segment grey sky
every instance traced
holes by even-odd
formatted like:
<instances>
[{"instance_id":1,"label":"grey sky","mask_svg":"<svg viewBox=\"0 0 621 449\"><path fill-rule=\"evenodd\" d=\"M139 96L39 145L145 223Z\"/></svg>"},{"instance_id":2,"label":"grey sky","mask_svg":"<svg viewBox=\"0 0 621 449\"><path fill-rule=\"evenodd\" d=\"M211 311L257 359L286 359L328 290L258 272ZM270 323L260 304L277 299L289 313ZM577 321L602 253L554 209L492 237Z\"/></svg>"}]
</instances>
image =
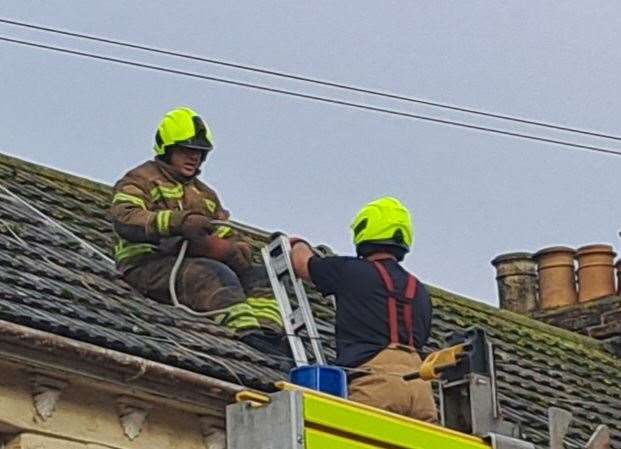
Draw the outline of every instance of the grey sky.
<instances>
[{"instance_id":1,"label":"grey sky","mask_svg":"<svg viewBox=\"0 0 621 449\"><path fill-rule=\"evenodd\" d=\"M493 304L497 303L491 257L510 250L535 250L551 244L581 245L596 242L616 242L620 222L618 177L621 158L565 149L554 146L344 108L0 43L0 151L111 184L131 167L151 156L153 131L163 113L178 105L189 105L201 113L215 130L217 150L210 156L201 179L214 186L235 218L268 229L289 231L351 254L349 223L362 203L389 194L401 198L413 211L416 227L416 245L406 264L425 281ZM160 47L454 104L621 135L619 81L621 77L621 2L615 1L342 1L247 1L225 2L5 0L0 4L0 16ZM621 143L551 132L408 104L340 92L167 57L146 54L0 25L0 36L10 36L230 78L441 117L620 149Z\"/></svg>"}]
</instances>

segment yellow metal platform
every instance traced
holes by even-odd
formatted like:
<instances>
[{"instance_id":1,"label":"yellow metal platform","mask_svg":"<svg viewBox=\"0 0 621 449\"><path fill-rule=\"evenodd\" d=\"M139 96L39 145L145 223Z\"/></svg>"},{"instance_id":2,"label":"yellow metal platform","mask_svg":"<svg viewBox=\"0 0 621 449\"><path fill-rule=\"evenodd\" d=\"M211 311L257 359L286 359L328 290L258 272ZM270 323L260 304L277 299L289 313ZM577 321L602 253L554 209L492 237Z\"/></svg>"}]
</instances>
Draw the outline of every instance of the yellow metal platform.
<instances>
[{"instance_id":1,"label":"yellow metal platform","mask_svg":"<svg viewBox=\"0 0 621 449\"><path fill-rule=\"evenodd\" d=\"M378 448L397 449L489 449L491 445L480 438L458 432L436 425L430 424L386 411L308 389L284 382L279 382L277 387L285 391L297 391L303 394L304 437L306 449L365 449Z\"/></svg>"}]
</instances>

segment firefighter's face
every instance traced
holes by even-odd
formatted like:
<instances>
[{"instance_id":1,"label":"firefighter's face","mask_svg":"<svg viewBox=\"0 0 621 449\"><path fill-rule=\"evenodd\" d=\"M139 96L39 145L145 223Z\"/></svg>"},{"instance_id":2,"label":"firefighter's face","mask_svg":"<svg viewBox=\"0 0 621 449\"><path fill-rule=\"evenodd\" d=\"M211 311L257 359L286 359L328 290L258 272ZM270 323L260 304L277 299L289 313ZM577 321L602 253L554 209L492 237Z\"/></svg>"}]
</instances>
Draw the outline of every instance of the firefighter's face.
<instances>
[{"instance_id":1,"label":"firefighter's face","mask_svg":"<svg viewBox=\"0 0 621 449\"><path fill-rule=\"evenodd\" d=\"M172 166L176 168L183 176L189 177L194 176L201 164L203 152L201 150L181 147L176 147L172 152L170 161Z\"/></svg>"}]
</instances>

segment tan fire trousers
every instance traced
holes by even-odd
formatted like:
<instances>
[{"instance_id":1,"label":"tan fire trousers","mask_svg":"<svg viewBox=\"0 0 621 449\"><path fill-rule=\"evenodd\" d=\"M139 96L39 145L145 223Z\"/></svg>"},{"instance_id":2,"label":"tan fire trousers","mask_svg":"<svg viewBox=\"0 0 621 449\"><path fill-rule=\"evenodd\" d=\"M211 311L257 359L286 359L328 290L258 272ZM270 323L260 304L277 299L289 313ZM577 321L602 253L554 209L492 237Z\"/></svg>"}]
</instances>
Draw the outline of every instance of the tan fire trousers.
<instances>
[{"instance_id":1,"label":"tan fire trousers","mask_svg":"<svg viewBox=\"0 0 621 449\"><path fill-rule=\"evenodd\" d=\"M405 382L400 376L418 370L423 362L417 352L403 346L385 348L372 359L357 368L371 372L354 378L349 385L349 399L361 403L413 418L431 423L438 423L437 412L430 383L419 379Z\"/></svg>"}]
</instances>

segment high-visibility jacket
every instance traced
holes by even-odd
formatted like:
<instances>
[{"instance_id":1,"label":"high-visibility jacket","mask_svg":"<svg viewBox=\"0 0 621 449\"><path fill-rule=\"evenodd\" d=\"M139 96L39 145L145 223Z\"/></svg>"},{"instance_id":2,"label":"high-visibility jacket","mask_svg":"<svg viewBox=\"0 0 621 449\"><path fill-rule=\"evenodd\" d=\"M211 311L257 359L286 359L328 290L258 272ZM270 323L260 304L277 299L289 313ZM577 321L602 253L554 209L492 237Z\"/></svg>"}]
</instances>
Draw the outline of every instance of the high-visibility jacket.
<instances>
[{"instance_id":1,"label":"high-visibility jacket","mask_svg":"<svg viewBox=\"0 0 621 449\"><path fill-rule=\"evenodd\" d=\"M223 211L221 203L214 191L195 177L189 178L183 176L170 165L158 160L145 163L131 170L115 184L110 212L117 237L114 254L118 269L122 272L138 264L144 259L177 252L181 243L180 230L185 216L191 213L199 213L211 218L217 218ZM229 237L233 232L228 226L216 229L216 234L221 237Z\"/></svg>"}]
</instances>

